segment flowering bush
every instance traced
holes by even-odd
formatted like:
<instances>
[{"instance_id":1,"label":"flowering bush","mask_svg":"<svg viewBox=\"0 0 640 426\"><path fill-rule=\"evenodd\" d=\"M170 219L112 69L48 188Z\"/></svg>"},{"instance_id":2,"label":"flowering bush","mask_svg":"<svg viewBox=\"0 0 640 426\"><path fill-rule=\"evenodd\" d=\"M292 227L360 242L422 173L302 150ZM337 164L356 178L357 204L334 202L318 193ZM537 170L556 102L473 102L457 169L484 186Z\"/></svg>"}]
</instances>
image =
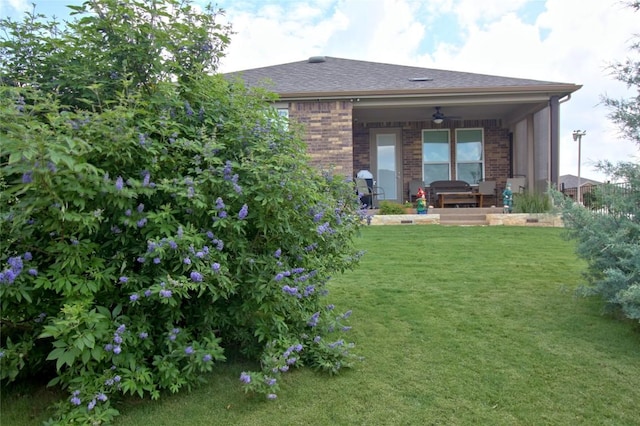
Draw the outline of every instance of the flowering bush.
<instances>
[{"instance_id":1,"label":"flowering bush","mask_svg":"<svg viewBox=\"0 0 640 426\"><path fill-rule=\"evenodd\" d=\"M294 367L305 365L334 373L353 362L352 345L340 336L350 328L344 324L351 312L339 314L325 300L330 275L355 266L360 255L350 241L359 228L358 203L351 184L342 177L316 171L307 165L304 144L267 104L272 96L207 73L214 69L230 30L215 23L215 12L198 13L183 1L145 2L101 0L76 8L89 15L60 29L53 23L40 23L32 13L23 23L2 22L12 36L2 41L0 69L6 78L0 88L1 188L0 298L2 303L1 380L12 381L31 374L52 374L51 384L67 389L70 397L59 404L55 422L102 423L118 414L111 401L120 394L159 397L162 388L175 392L195 384L224 357L224 350L235 349L262 364L262 371L244 372L240 379L246 390L276 398L279 375ZM38 52L48 52L42 64ZM22 57L27 46L33 55Z\"/></svg>"}]
</instances>

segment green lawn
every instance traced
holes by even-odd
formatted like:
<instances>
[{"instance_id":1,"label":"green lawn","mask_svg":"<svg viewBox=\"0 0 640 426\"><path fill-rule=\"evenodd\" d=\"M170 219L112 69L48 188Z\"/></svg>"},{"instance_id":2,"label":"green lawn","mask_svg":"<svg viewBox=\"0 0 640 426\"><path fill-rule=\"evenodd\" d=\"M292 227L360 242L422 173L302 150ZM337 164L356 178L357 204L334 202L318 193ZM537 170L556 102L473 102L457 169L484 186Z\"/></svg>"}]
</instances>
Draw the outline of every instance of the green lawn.
<instances>
[{"instance_id":1,"label":"green lawn","mask_svg":"<svg viewBox=\"0 0 640 426\"><path fill-rule=\"evenodd\" d=\"M602 316L599 301L574 297L584 263L573 254L573 244L562 239L560 229L504 227L382 226L365 228L357 243L368 252L358 270L335 278L331 285L330 300L343 310L353 308L351 337L357 342L357 352L366 359L351 370L332 378L303 369L286 375L278 400L271 402L242 393L238 379L241 370L255 367L235 360L221 367L206 385L188 394L166 396L155 402L130 401L122 407L118 425L492 425L640 425L640 333L637 326ZM4 389L2 403L1 426L37 424L48 416L38 402L52 397L42 388L36 394L20 396Z\"/></svg>"}]
</instances>

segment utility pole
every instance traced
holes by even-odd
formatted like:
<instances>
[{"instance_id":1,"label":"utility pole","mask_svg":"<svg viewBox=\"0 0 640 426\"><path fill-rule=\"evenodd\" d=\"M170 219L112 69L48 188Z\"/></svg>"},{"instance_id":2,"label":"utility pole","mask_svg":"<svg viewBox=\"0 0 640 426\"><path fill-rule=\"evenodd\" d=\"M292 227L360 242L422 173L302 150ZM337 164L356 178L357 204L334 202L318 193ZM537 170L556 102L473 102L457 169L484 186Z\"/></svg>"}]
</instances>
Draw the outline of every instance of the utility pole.
<instances>
[{"instance_id":1,"label":"utility pole","mask_svg":"<svg viewBox=\"0 0 640 426\"><path fill-rule=\"evenodd\" d=\"M577 198L577 202L582 205L581 188L581 143L582 137L586 135L586 131L574 130L572 136L573 134L573 140L578 142L578 175Z\"/></svg>"}]
</instances>

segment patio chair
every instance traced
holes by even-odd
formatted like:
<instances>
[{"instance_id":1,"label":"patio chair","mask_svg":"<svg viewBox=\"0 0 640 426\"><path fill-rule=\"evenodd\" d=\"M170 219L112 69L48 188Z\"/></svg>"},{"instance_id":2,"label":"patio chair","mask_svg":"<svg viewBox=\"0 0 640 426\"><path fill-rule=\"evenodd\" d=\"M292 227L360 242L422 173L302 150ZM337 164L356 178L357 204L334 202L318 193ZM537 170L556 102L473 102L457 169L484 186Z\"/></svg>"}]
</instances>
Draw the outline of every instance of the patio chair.
<instances>
[{"instance_id":1,"label":"patio chair","mask_svg":"<svg viewBox=\"0 0 640 426\"><path fill-rule=\"evenodd\" d=\"M365 205L369 208L377 208L379 204L380 197L385 200L385 194L383 188L375 185L371 182L367 182L367 179L357 178L355 180L356 184L356 188L357 192L361 195L361 204Z\"/></svg>"},{"instance_id":2,"label":"patio chair","mask_svg":"<svg viewBox=\"0 0 640 426\"><path fill-rule=\"evenodd\" d=\"M481 181L478 185L478 193L481 195L478 207L483 207L484 200L490 197L493 205L497 202L496 181Z\"/></svg>"},{"instance_id":3,"label":"patio chair","mask_svg":"<svg viewBox=\"0 0 640 426\"><path fill-rule=\"evenodd\" d=\"M511 184L511 188L513 193L523 193L526 188L526 178L524 177L515 177L511 178L508 178L506 183Z\"/></svg>"}]
</instances>

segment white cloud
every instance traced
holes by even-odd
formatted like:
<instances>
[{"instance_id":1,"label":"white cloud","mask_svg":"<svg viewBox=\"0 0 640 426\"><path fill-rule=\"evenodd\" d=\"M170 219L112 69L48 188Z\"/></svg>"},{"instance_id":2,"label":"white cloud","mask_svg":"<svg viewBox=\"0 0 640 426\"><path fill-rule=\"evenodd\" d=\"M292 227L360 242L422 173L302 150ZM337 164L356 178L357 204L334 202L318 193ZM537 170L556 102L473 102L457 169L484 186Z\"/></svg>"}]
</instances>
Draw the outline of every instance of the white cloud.
<instances>
[{"instance_id":1,"label":"white cloud","mask_svg":"<svg viewBox=\"0 0 640 426\"><path fill-rule=\"evenodd\" d=\"M4 17L17 12L23 12L32 8L32 2L28 0L0 0L0 17Z\"/></svg>"}]
</instances>

